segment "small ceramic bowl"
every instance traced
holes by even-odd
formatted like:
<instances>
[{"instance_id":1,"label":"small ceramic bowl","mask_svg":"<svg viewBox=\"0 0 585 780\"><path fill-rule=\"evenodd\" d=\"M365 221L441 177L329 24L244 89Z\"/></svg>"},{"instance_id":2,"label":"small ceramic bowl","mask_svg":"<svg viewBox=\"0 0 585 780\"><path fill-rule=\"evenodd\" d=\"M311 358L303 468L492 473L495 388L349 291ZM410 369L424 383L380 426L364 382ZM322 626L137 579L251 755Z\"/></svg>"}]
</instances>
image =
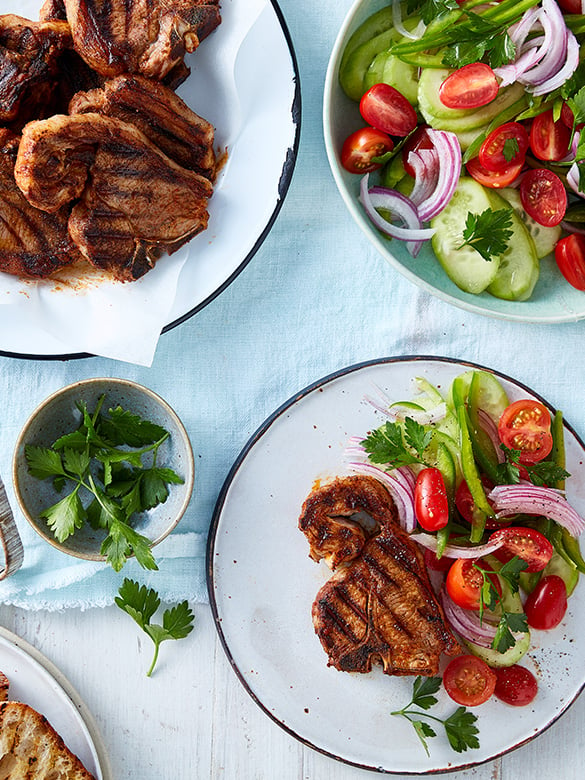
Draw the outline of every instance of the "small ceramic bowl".
<instances>
[{"instance_id":1,"label":"small ceramic bowl","mask_svg":"<svg viewBox=\"0 0 585 780\"><path fill-rule=\"evenodd\" d=\"M42 480L30 475L25 457L25 445L51 446L57 438L78 428L82 416L75 403L83 399L91 413L99 398L105 394L103 410L118 406L143 418L161 426L170 433L170 437L160 447L157 460L158 465L173 468L184 480L184 484L170 484L167 500L154 508L138 515L132 525L135 530L150 539L153 547L161 542L176 526L186 510L192 494L194 479L194 461L191 445L185 428L172 408L159 396L151 390L132 381L114 378L95 378L74 383L59 390L50 396L33 412L20 433L13 457L13 481L15 493L23 514L38 534L56 548L75 557L96 561L106 559L99 551L106 532L92 528L86 523L62 543L58 541L40 513L66 495L56 492L50 479Z\"/></svg>"}]
</instances>

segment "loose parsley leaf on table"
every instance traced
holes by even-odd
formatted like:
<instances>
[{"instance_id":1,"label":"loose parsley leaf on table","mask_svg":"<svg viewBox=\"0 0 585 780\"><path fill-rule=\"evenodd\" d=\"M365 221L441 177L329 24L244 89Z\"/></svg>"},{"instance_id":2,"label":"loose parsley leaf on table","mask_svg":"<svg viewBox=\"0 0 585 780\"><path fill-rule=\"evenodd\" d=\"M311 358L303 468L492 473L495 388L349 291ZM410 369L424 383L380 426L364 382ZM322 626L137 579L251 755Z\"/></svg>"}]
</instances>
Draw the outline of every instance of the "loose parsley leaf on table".
<instances>
[{"instance_id":1,"label":"loose parsley leaf on table","mask_svg":"<svg viewBox=\"0 0 585 780\"><path fill-rule=\"evenodd\" d=\"M458 707L447 719L441 719L426 712L439 701L434 694L441 688L441 677L422 677L418 676L414 681L412 698L405 707L390 714L404 717L412 724L427 754L430 755L427 739L438 736L427 720L429 719L442 724L452 748L457 752L463 752L470 748L475 749L479 748L479 741L477 737L479 731L476 725L477 717L462 706Z\"/></svg>"},{"instance_id":2,"label":"loose parsley leaf on table","mask_svg":"<svg viewBox=\"0 0 585 780\"><path fill-rule=\"evenodd\" d=\"M165 429L118 406L105 412L101 410L105 399L102 395L92 413L82 401L77 406L82 415L79 428L56 439L50 447L25 445L25 454L30 474L39 479L52 479L55 490L60 493L70 484L72 489L66 496L41 512L59 542L63 542L86 522L95 528L103 528L108 532L100 551L116 571L120 571L129 555L134 554L139 564L146 569L157 569L150 547L151 541L131 528L131 518L136 514L153 508L167 499L170 485L185 481L174 470L157 465L158 450L170 435Z\"/></svg>"},{"instance_id":3,"label":"loose parsley leaf on table","mask_svg":"<svg viewBox=\"0 0 585 780\"><path fill-rule=\"evenodd\" d=\"M512 235L512 229L511 208L505 208L494 211L487 210L479 214L470 212L467 217L466 226L463 232L464 241L459 248L467 245L476 250L485 260L490 261L502 255L508 248L508 241Z\"/></svg>"},{"instance_id":4,"label":"loose parsley leaf on table","mask_svg":"<svg viewBox=\"0 0 585 780\"><path fill-rule=\"evenodd\" d=\"M186 600L164 611L162 625L150 622L161 604L158 593L154 589L148 588L131 579L125 578L119 589L119 596L115 596L115 602L119 608L129 614L154 643L155 648L153 660L147 672L147 676L151 676L157 662L161 643L166 640L186 638L193 629L194 616Z\"/></svg>"}]
</instances>

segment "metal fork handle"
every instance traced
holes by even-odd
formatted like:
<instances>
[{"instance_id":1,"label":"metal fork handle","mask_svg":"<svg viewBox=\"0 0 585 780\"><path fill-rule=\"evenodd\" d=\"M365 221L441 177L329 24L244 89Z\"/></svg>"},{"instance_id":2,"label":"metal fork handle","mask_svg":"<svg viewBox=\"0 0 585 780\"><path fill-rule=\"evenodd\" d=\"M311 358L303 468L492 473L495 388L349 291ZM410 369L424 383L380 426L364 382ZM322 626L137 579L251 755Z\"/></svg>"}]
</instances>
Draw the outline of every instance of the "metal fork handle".
<instances>
[{"instance_id":1,"label":"metal fork handle","mask_svg":"<svg viewBox=\"0 0 585 780\"><path fill-rule=\"evenodd\" d=\"M4 565L0 570L0 580L4 579L12 574L20 568L24 559L24 550L14 519L12 511L6 493L4 485L0 476L0 545L4 554Z\"/></svg>"}]
</instances>

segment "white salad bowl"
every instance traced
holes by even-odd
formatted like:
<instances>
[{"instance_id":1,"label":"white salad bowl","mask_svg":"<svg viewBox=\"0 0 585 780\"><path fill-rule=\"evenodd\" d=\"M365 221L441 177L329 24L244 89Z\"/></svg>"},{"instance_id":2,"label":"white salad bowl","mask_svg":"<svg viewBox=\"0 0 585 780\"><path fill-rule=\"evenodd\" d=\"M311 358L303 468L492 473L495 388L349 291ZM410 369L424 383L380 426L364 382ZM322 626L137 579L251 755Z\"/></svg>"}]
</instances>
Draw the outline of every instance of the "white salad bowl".
<instances>
[{"instance_id":1,"label":"white salad bowl","mask_svg":"<svg viewBox=\"0 0 585 780\"><path fill-rule=\"evenodd\" d=\"M463 292L449 279L433 253L430 242L426 242L416 258L411 256L402 242L384 237L370 222L358 200L360 176L345 171L340 162L340 153L344 139L353 131L365 125L359 114L358 104L347 97L340 86L338 78L339 65L345 46L351 35L370 15L389 4L389 0L356 0L347 15L336 40L330 59L325 80L323 116L325 145L332 172L339 191L352 217L379 252L395 269L412 282L439 298L468 311L498 318L527 322L554 323L574 321L585 318L585 294L569 285L559 272L552 255L541 260L539 280L530 299L522 302L499 299L485 292L475 295Z\"/></svg>"}]
</instances>

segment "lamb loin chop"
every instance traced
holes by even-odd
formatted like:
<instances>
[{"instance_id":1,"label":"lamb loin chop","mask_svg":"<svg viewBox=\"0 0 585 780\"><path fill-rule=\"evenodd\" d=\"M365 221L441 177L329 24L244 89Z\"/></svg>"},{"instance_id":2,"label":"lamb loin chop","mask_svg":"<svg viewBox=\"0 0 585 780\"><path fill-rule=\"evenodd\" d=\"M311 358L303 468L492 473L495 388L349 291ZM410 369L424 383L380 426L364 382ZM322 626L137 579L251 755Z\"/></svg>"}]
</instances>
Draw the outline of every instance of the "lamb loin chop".
<instances>
[{"instance_id":1,"label":"lamb loin chop","mask_svg":"<svg viewBox=\"0 0 585 780\"><path fill-rule=\"evenodd\" d=\"M399 525L393 501L383 485L370 477L355 476L339 479L313 491L305 501L299 520L299 526L310 542L312 559L327 559L335 572L318 593L312 608L313 625L328 658L328 665L341 671L370 672L373 662L381 662L384 673L391 675L437 675L441 654L454 655L460 652L459 644L445 623L444 614L431 585L420 550ZM361 515L365 512L370 518L365 528Z\"/></svg>"},{"instance_id":2,"label":"lamb loin chop","mask_svg":"<svg viewBox=\"0 0 585 780\"><path fill-rule=\"evenodd\" d=\"M214 149L214 129L212 125L192 111L173 91L160 83L140 76L126 74L106 82L103 88L77 93L70 102L69 111L71 115L93 113L114 117L134 125L169 157L183 167L201 174L211 181L215 180L216 164Z\"/></svg>"},{"instance_id":3,"label":"lamb loin chop","mask_svg":"<svg viewBox=\"0 0 585 780\"><path fill-rule=\"evenodd\" d=\"M14 177L14 165L20 138L7 130L0 129L0 271L20 276L31 277L45 277L62 267L72 263L80 258L79 252L68 233L67 226L69 214L67 209L48 214L38 210L31 206L17 186Z\"/></svg>"},{"instance_id":4,"label":"lamb loin chop","mask_svg":"<svg viewBox=\"0 0 585 780\"><path fill-rule=\"evenodd\" d=\"M169 158L134 126L115 118L89 113L73 116L57 115L44 120L29 123L23 130L15 168L16 182L31 205L48 213L54 213L74 202L68 222L69 233L84 257L97 267L107 270L122 281L137 279L149 270L164 252L172 253L206 227L208 221L207 202L212 193L212 185L208 179L180 166Z\"/></svg>"},{"instance_id":5,"label":"lamb loin chop","mask_svg":"<svg viewBox=\"0 0 585 780\"><path fill-rule=\"evenodd\" d=\"M75 49L94 71L108 78L129 72L161 80L182 62L185 54L193 52L204 38L208 36L220 23L219 0L64 0L63 4L73 37ZM43 10L44 15L61 15L60 4L52 0Z\"/></svg>"},{"instance_id":6,"label":"lamb loin chop","mask_svg":"<svg viewBox=\"0 0 585 780\"><path fill-rule=\"evenodd\" d=\"M63 21L34 22L14 14L0 15L0 122L4 125L10 124L18 129L31 119L44 116L56 90L59 57L66 50L71 48L73 44L69 25Z\"/></svg>"}]
</instances>

